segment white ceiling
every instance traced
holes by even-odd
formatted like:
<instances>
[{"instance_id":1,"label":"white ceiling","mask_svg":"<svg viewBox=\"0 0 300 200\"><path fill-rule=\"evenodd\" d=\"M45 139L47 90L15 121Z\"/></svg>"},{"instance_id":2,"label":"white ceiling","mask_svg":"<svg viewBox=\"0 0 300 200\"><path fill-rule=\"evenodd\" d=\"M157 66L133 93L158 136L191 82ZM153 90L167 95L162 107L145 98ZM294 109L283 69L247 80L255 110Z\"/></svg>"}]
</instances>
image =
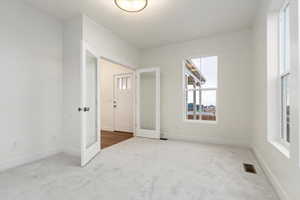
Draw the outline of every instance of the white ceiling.
<instances>
[{"instance_id":1,"label":"white ceiling","mask_svg":"<svg viewBox=\"0 0 300 200\"><path fill-rule=\"evenodd\" d=\"M97 22L109 29L120 37L139 48L146 48L183 41L191 40L196 38L213 34L238 30L245 28L250 27L255 16L259 0L148 0L148 7L140 13L127 13L121 10L114 5L114 0L25 0L35 6L63 20L67 20L80 13L83 13L90 17Z\"/></svg>"}]
</instances>

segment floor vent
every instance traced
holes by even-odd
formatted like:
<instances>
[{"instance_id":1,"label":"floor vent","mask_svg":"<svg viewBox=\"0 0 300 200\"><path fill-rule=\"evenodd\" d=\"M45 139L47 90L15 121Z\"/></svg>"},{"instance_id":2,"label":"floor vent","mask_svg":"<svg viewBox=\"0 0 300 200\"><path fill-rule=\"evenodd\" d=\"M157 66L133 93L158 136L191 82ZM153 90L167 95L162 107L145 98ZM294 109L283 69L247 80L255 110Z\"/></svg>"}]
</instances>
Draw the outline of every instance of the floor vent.
<instances>
[{"instance_id":1,"label":"floor vent","mask_svg":"<svg viewBox=\"0 0 300 200\"><path fill-rule=\"evenodd\" d=\"M256 170L254 166L255 165L249 164L245 164L244 162L243 167L244 165L244 170L249 173L257 174Z\"/></svg>"},{"instance_id":2,"label":"floor vent","mask_svg":"<svg viewBox=\"0 0 300 200\"><path fill-rule=\"evenodd\" d=\"M166 138L160 138L160 140L169 140Z\"/></svg>"}]
</instances>

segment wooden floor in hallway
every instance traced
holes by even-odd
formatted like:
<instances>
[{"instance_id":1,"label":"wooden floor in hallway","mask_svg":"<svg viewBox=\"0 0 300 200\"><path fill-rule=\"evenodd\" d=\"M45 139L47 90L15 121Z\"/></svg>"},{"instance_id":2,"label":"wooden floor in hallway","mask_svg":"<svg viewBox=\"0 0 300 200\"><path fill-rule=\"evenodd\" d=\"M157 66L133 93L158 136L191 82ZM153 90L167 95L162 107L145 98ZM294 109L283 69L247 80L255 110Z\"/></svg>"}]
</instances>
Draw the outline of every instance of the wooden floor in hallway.
<instances>
[{"instance_id":1,"label":"wooden floor in hallway","mask_svg":"<svg viewBox=\"0 0 300 200\"><path fill-rule=\"evenodd\" d=\"M101 149L103 149L113 145L121 142L125 140L129 139L133 137L133 133L124 132L120 132L104 131L102 129L101 134Z\"/></svg>"}]
</instances>

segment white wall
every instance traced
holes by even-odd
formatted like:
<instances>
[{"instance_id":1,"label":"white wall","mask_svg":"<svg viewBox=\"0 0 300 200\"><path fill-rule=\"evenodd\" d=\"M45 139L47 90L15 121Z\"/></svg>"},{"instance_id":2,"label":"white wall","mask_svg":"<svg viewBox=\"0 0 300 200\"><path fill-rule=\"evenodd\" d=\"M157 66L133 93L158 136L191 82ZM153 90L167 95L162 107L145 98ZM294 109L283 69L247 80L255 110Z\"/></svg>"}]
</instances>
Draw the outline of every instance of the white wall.
<instances>
[{"instance_id":1,"label":"white wall","mask_svg":"<svg viewBox=\"0 0 300 200\"><path fill-rule=\"evenodd\" d=\"M1 62L0 73L0 88L1 92L0 105L1 136L0 145L1 149L0 154L0 169L8 168L43 157L58 152L61 147L60 137L61 133L62 111L62 24L55 19L39 11L24 3L14 0L0 0L0 11L1 15L0 20L1 27L0 36L0 58Z\"/></svg>"},{"instance_id":2,"label":"white wall","mask_svg":"<svg viewBox=\"0 0 300 200\"><path fill-rule=\"evenodd\" d=\"M253 100L254 106L254 121L253 148L265 170L280 196L284 200L298 200L300 197L299 182L300 178L299 157L299 128L298 130L299 119L297 115L299 111L299 104L294 93L300 89L296 87L299 83L294 82L292 86L292 95L293 95L291 108L292 112L292 130L292 140L290 154L291 158L288 158L284 155L272 144L268 142L267 123L267 104L271 103L267 101L267 37L267 14L275 8L279 9L278 5L281 5L283 1L279 0L274 1L270 0L263 0L260 12L257 18L254 29L254 56L253 75L254 79L253 83L255 95ZM292 65L294 69L299 67L298 54L298 11L297 1L292 0L292 8L291 12L292 18Z\"/></svg>"},{"instance_id":3,"label":"white wall","mask_svg":"<svg viewBox=\"0 0 300 200\"><path fill-rule=\"evenodd\" d=\"M134 72L130 69L106 60L101 58L100 62L100 66L101 86L101 129L104 130L110 131L114 131L114 111L113 107L114 91L114 75L128 73L130 73ZM133 129L133 127L130 128Z\"/></svg>"},{"instance_id":4,"label":"white wall","mask_svg":"<svg viewBox=\"0 0 300 200\"><path fill-rule=\"evenodd\" d=\"M241 145L249 145L252 124L248 122L252 121L251 104L252 78L250 75L252 64L252 32L248 30L238 32L230 33L208 37L193 41L165 46L158 48L143 50L141 56L141 67L160 67L161 71L161 126L162 132L165 137L179 139L206 142ZM219 78L218 101L218 124L216 125L201 123L183 122L183 115L182 67L183 59L198 56L219 56Z\"/></svg>"},{"instance_id":5,"label":"white wall","mask_svg":"<svg viewBox=\"0 0 300 200\"><path fill-rule=\"evenodd\" d=\"M109 30L100 25L96 23L86 16L83 16L83 40L90 44L90 46L94 47L99 55L120 64L133 68L137 68L139 64L139 53L138 49L121 39Z\"/></svg>"}]
</instances>

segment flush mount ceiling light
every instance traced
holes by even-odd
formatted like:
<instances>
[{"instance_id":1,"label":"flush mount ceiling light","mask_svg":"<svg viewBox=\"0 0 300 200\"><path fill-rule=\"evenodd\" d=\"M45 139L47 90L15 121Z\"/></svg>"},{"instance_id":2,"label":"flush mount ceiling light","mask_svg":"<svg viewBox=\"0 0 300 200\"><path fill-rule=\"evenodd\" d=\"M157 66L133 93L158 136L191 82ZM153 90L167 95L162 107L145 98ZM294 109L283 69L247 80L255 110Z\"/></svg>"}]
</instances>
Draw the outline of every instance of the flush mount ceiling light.
<instances>
[{"instance_id":1,"label":"flush mount ceiling light","mask_svg":"<svg viewBox=\"0 0 300 200\"><path fill-rule=\"evenodd\" d=\"M148 5L148 0L114 0L116 5L121 9L127 12L139 12L143 10L145 7L146 9L147 3Z\"/></svg>"}]
</instances>

